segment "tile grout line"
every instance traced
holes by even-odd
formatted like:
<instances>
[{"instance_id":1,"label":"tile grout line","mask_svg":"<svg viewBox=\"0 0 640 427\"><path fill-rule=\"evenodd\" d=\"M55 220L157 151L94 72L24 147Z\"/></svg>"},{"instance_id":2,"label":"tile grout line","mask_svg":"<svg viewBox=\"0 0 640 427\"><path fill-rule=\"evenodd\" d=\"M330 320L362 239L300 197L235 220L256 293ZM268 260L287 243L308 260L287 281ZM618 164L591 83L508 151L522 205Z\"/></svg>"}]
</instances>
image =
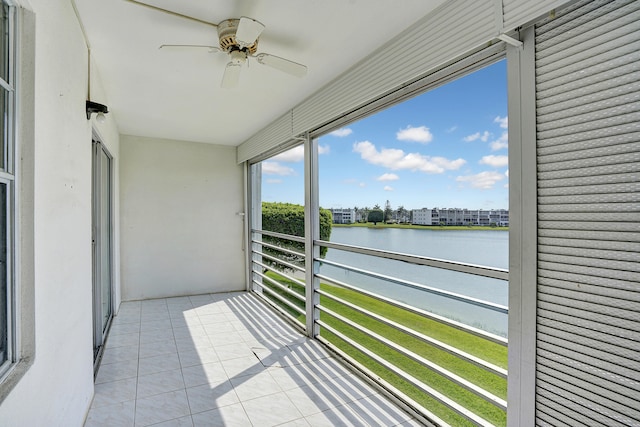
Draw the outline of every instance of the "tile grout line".
<instances>
[{"instance_id":1,"label":"tile grout line","mask_svg":"<svg viewBox=\"0 0 640 427\"><path fill-rule=\"evenodd\" d=\"M181 364L180 352L179 352L176 343L176 351L178 359L180 366L180 373L184 387L183 389L189 411L189 416L191 419L192 425L194 425L193 418L193 413L187 391L186 383L184 379L184 373L182 363ZM171 323L171 327L172 335L174 339L174 342L176 342L176 338L173 321ZM193 306L193 304L189 298L190 305ZM190 329L189 325L187 323L187 329ZM182 313L184 314L184 309L182 309ZM181 317L186 320L184 316Z\"/></svg>"},{"instance_id":2,"label":"tile grout line","mask_svg":"<svg viewBox=\"0 0 640 427\"><path fill-rule=\"evenodd\" d=\"M134 411L133 426L135 427L136 423L137 414L138 392L138 382L140 371L140 351L142 335L142 303L140 303L140 313L138 321L138 351L137 355L136 378L135 386L136 390L135 392L134 407Z\"/></svg>"}]
</instances>

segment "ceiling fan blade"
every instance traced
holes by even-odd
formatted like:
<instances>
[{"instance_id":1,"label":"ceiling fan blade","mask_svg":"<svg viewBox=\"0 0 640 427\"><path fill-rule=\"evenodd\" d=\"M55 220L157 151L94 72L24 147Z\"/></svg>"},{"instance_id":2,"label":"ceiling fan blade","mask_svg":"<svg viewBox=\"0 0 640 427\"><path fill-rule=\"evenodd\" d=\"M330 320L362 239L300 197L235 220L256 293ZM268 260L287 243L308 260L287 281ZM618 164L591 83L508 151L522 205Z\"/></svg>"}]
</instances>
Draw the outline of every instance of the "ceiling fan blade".
<instances>
[{"instance_id":1,"label":"ceiling fan blade","mask_svg":"<svg viewBox=\"0 0 640 427\"><path fill-rule=\"evenodd\" d=\"M304 65L279 57L272 55L261 53L262 54L255 55L255 57L259 63L276 69L291 75L298 77L302 77L306 75L307 71L307 67Z\"/></svg>"},{"instance_id":2,"label":"ceiling fan blade","mask_svg":"<svg viewBox=\"0 0 640 427\"><path fill-rule=\"evenodd\" d=\"M242 64L231 62L229 62L226 66L221 84L221 88L233 88L238 85Z\"/></svg>"},{"instance_id":3,"label":"ceiling fan blade","mask_svg":"<svg viewBox=\"0 0 640 427\"><path fill-rule=\"evenodd\" d=\"M261 34L265 27L263 24L258 21L251 18L245 17L241 17L236 31L236 40L239 45L245 47L252 45Z\"/></svg>"},{"instance_id":4,"label":"ceiling fan blade","mask_svg":"<svg viewBox=\"0 0 640 427\"><path fill-rule=\"evenodd\" d=\"M182 50L205 50L211 53L216 52L220 52L221 50L220 48L215 46L199 45L182 45L164 44L158 47L161 50L173 51Z\"/></svg>"}]
</instances>

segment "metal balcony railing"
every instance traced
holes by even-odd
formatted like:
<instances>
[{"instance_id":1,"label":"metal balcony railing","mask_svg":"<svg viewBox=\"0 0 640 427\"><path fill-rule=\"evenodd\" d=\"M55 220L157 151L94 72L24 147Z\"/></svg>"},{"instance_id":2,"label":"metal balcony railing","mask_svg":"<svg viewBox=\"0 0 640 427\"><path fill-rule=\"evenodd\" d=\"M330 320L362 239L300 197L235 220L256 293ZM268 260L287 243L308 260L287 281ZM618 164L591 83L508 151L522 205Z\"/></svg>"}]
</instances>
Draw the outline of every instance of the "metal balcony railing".
<instances>
[{"instance_id":1,"label":"metal balcony railing","mask_svg":"<svg viewBox=\"0 0 640 427\"><path fill-rule=\"evenodd\" d=\"M252 289L307 333L315 337L355 366L364 374L426 417L441 425L504 425L506 421L506 356L507 338L371 291L320 272L323 265L398 286L409 288L503 315L509 315L507 306L346 264L319 258L313 259L315 288L294 275L307 272L300 264L306 259L303 253L281 246L286 240L304 244L304 238L259 230L252 230ZM508 281L508 270L317 240L315 246L381 258L432 268L436 268ZM306 331L307 316L313 316L313 332ZM306 307L306 301L314 301L313 307Z\"/></svg>"}]
</instances>

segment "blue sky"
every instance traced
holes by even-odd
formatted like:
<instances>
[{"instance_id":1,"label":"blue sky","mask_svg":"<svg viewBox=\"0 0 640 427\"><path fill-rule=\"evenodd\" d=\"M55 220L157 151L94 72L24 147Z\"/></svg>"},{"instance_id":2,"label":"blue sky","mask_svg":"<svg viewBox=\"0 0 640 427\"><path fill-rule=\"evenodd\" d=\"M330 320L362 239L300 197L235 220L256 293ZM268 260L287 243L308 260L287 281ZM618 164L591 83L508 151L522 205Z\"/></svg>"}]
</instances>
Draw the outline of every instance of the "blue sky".
<instances>
[{"instance_id":1,"label":"blue sky","mask_svg":"<svg viewBox=\"0 0 640 427\"><path fill-rule=\"evenodd\" d=\"M503 60L328 134L320 137L319 175L320 203L324 208L373 207L376 203L383 207L387 199L394 209L401 205L408 209L440 207L445 208L454 207L478 209L508 208L507 113L506 64ZM263 162L262 196L264 201L277 201L304 204L303 150L301 146Z\"/></svg>"}]
</instances>

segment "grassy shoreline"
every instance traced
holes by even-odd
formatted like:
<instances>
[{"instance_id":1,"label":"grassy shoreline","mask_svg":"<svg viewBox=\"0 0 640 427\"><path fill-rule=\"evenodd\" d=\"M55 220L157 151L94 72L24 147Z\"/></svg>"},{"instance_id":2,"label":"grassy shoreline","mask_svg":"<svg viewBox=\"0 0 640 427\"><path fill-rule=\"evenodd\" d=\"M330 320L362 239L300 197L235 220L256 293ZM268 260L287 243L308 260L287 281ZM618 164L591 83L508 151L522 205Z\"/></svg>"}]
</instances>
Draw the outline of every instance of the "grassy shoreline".
<instances>
[{"instance_id":1,"label":"grassy shoreline","mask_svg":"<svg viewBox=\"0 0 640 427\"><path fill-rule=\"evenodd\" d=\"M462 230L471 230L494 231L508 231L509 227L474 226L450 226L428 225L402 224L389 224L379 223L376 225L370 223L338 224L334 223L332 227L340 228L357 227L362 227L375 229L392 228L407 229L430 230L443 230L447 231Z\"/></svg>"}]
</instances>

